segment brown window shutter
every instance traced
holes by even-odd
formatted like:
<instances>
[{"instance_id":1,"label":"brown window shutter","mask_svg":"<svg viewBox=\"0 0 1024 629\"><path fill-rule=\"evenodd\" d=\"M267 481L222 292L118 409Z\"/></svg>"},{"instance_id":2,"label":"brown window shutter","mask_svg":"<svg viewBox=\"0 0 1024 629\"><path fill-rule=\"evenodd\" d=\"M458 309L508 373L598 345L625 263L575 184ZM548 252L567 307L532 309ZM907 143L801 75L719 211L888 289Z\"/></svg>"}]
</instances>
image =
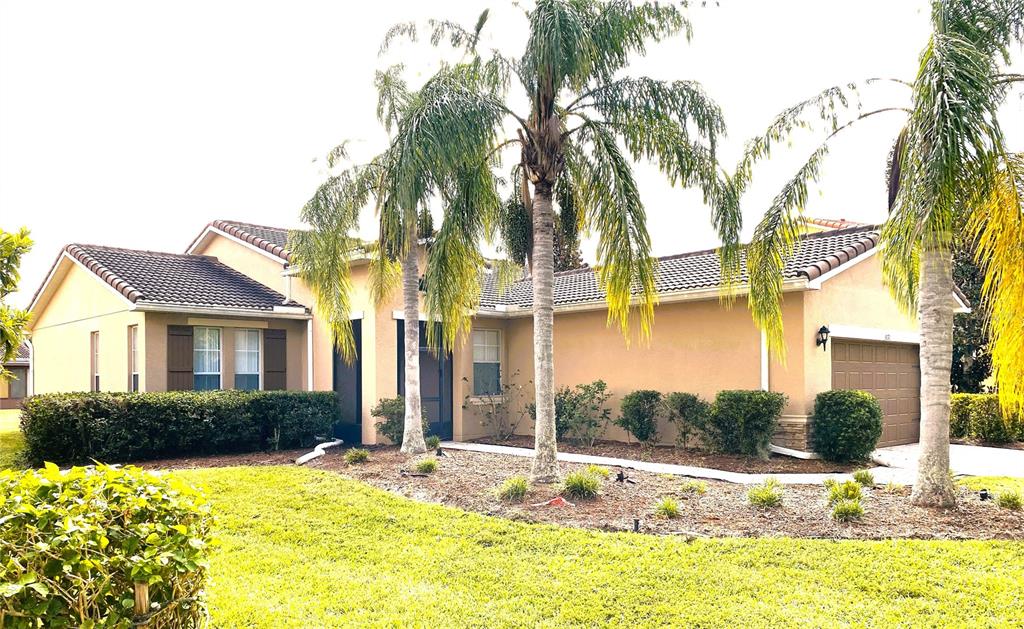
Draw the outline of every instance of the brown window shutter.
<instances>
[{"instance_id":1,"label":"brown window shutter","mask_svg":"<svg viewBox=\"0 0 1024 629\"><path fill-rule=\"evenodd\" d=\"M167 390L192 390L194 386L193 365L193 328L189 326L181 326L169 325L168 330L167 357Z\"/></svg>"},{"instance_id":2,"label":"brown window shutter","mask_svg":"<svg viewBox=\"0 0 1024 629\"><path fill-rule=\"evenodd\" d=\"M263 362L264 366L263 389L268 390L283 390L287 388L287 361L286 350L287 346L286 335L286 330L280 329L265 329L263 334L264 342L264 357Z\"/></svg>"}]
</instances>

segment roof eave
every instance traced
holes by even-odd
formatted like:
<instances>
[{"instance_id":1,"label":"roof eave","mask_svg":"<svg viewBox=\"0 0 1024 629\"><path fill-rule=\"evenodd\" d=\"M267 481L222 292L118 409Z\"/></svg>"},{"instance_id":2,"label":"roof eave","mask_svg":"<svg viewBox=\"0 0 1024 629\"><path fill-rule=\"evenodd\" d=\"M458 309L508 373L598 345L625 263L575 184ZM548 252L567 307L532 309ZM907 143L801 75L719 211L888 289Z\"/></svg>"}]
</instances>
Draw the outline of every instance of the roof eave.
<instances>
[{"instance_id":1,"label":"roof eave","mask_svg":"<svg viewBox=\"0 0 1024 629\"><path fill-rule=\"evenodd\" d=\"M140 301L135 304L134 310L145 312L154 312L225 316L233 316L249 318L266 318L307 320L313 317L305 307L281 306L276 306L271 310L221 307L205 305L201 306L186 304L175 304L156 302L144 302Z\"/></svg>"}]
</instances>

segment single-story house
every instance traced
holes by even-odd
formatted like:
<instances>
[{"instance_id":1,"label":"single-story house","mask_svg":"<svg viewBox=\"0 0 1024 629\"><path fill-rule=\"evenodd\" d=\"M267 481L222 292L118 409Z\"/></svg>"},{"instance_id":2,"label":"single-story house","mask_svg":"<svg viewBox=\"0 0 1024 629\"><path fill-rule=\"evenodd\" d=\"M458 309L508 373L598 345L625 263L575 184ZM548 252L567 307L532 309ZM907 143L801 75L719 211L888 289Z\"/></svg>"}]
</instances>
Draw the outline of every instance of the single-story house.
<instances>
[{"instance_id":1,"label":"single-story house","mask_svg":"<svg viewBox=\"0 0 1024 629\"><path fill-rule=\"evenodd\" d=\"M221 220L208 224L182 255L86 245L67 245L33 300L31 331L37 392L85 390L138 391L231 388L337 390L344 418L336 433L349 442L376 443L380 440L369 410L379 400L402 392L402 313L399 290L385 306L373 305L367 285L367 260L353 260L354 297L353 326L359 352L351 365L340 359L311 294L291 264L286 229ZM723 389L764 389L785 393L789 399L774 444L796 450L808 449L808 421L816 393L833 388L868 389L881 400L885 416L882 445L916 442L920 418L917 320L899 310L883 284L876 227L855 225L803 235L785 267L783 311L787 349L785 365L768 356L765 339L751 321L740 281L737 303L726 309L719 300L721 280L717 255L712 249L659 258L655 320L649 343L627 342L616 328L607 326L606 305L592 268L555 274L555 361L556 387L605 380L616 402L620 396L638 388L694 392L709 399ZM530 279L521 280L499 295L493 276L486 274L481 302L466 343L441 358L423 347L420 356L423 405L433 432L446 439L467 440L487 435L483 403L504 384L517 385L532 398L533 357ZM828 328L828 343L818 343L821 328ZM607 437L625 439L624 433L613 427ZM527 434L533 429L528 419L518 429ZM671 441L672 430L661 431Z\"/></svg>"},{"instance_id":2,"label":"single-story house","mask_svg":"<svg viewBox=\"0 0 1024 629\"><path fill-rule=\"evenodd\" d=\"M32 394L30 348L27 343L23 343L19 346L18 351L13 360L2 364L13 376L9 379L0 378L0 410L20 408L23 399Z\"/></svg>"}]
</instances>

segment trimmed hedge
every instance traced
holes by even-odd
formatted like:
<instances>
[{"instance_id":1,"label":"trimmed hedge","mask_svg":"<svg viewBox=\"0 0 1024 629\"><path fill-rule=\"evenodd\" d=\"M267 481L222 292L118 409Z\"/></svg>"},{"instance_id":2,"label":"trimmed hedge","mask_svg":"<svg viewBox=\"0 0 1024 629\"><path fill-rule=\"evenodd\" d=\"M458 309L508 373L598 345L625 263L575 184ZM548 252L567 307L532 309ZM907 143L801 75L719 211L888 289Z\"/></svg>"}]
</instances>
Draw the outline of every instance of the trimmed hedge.
<instances>
[{"instance_id":1,"label":"trimmed hedge","mask_svg":"<svg viewBox=\"0 0 1024 629\"><path fill-rule=\"evenodd\" d=\"M1020 415L1004 416L996 394L967 394L959 393L951 395L950 436L955 439L968 439L994 443L1004 443L1017 440L1024 441L1024 419Z\"/></svg>"},{"instance_id":2,"label":"trimmed hedge","mask_svg":"<svg viewBox=\"0 0 1024 629\"><path fill-rule=\"evenodd\" d=\"M0 623L7 627L129 627L138 620L133 611L133 583L149 583L151 627L200 627L207 623L204 593L212 519L209 505L198 491L171 475L158 475L133 467L76 467L63 472L50 462L41 470L0 472Z\"/></svg>"},{"instance_id":3,"label":"trimmed hedge","mask_svg":"<svg viewBox=\"0 0 1024 629\"><path fill-rule=\"evenodd\" d=\"M61 464L126 461L183 456L220 454L303 447L314 443L316 437L328 435L340 412L334 392L263 391L208 391L200 392L46 394L30 397L25 403L21 417L21 429L25 436L27 457L34 464L49 461Z\"/></svg>"},{"instance_id":4,"label":"trimmed hedge","mask_svg":"<svg viewBox=\"0 0 1024 629\"><path fill-rule=\"evenodd\" d=\"M868 392L856 390L831 390L820 393L816 396L812 420L812 443L815 451L828 461L858 461L866 459L875 448L882 433L883 412L876 398Z\"/></svg>"},{"instance_id":5,"label":"trimmed hedge","mask_svg":"<svg viewBox=\"0 0 1024 629\"><path fill-rule=\"evenodd\" d=\"M787 397L781 393L756 390L726 390L718 393L708 416L704 437L714 449L725 453L742 454L767 458L770 442L778 426L778 420L786 403Z\"/></svg>"}]
</instances>

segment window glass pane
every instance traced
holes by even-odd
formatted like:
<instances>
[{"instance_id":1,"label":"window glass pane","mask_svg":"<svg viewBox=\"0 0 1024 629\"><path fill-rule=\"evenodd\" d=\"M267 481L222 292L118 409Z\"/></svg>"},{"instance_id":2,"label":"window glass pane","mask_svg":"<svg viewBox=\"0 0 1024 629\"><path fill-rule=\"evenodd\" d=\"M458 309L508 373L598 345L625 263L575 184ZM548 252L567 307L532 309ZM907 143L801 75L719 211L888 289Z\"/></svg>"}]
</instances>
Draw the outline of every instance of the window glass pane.
<instances>
[{"instance_id":1,"label":"window glass pane","mask_svg":"<svg viewBox=\"0 0 1024 629\"><path fill-rule=\"evenodd\" d=\"M259 374L236 374L234 385L236 389L245 390L257 390L259 387Z\"/></svg>"},{"instance_id":2,"label":"window glass pane","mask_svg":"<svg viewBox=\"0 0 1024 629\"><path fill-rule=\"evenodd\" d=\"M16 399L27 397L27 369L23 368L12 368L11 370L13 377L9 382L9 397Z\"/></svg>"},{"instance_id":3,"label":"window glass pane","mask_svg":"<svg viewBox=\"0 0 1024 629\"><path fill-rule=\"evenodd\" d=\"M194 390L201 391L217 390L220 389L220 376L216 374L194 374Z\"/></svg>"},{"instance_id":4,"label":"window glass pane","mask_svg":"<svg viewBox=\"0 0 1024 629\"><path fill-rule=\"evenodd\" d=\"M236 330L235 337L235 374L259 375L260 368L259 345L260 334L258 330Z\"/></svg>"},{"instance_id":5,"label":"window glass pane","mask_svg":"<svg viewBox=\"0 0 1024 629\"><path fill-rule=\"evenodd\" d=\"M474 395L500 394L500 365L496 363L475 363L473 383Z\"/></svg>"}]
</instances>

